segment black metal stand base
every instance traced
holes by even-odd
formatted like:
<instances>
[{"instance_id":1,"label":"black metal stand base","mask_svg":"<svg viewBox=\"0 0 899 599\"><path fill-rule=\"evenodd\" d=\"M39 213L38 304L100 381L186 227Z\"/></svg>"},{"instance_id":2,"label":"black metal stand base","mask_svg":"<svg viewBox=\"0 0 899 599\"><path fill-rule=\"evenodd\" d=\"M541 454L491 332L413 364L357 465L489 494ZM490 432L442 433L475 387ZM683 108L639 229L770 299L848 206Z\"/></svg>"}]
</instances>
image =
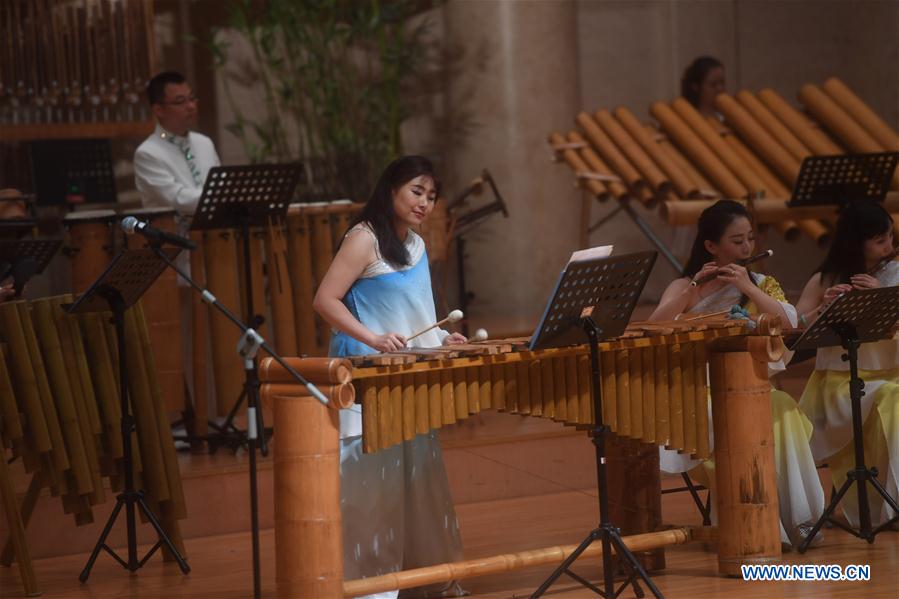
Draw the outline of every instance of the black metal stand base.
<instances>
[{"instance_id":1,"label":"black metal stand base","mask_svg":"<svg viewBox=\"0 0 899 599\"><path fill-rule=\"evenodd\" d=\"M146 504L143 491L125 491L117 496L116 504L85 566L78 579L83 583L87 581L91 570L101 549L106 551L120 564L126 569L133 572L141 568L163 544L172 554L182 572L186 574L190 573L190 568L170 539L155 516ZM136 530L136 512L135 506L139 507L158 535L159 539L143 558L138 560L137 555ZM128 532L128 560L124 560L112 549L105 542L123 506L125 507Z\"/></svg>"},{"instance_id":2,"label":"black metal stand base","mask_svg":"<svg viewBox=\"0 0 899 599\"><path fill-rule=\"evenodd\" d=\"M634 555L625 545L620 534L620 530L609 524L604 524L591 531L581 544L577 548L546 580L531 596L532 599L542 596L545 592L561 575L566 574L587 588L607 599L618 597L628 586L632 586L636 597L643 599L644 593L637 580L642 580L656 597L663 597L645 570ZM602 541L603 551L604 590L570 570L570 567L589 546L597 540ZM614 567L611 552L612 547L622 560L622 564L628 572L626 580L615 590Z\"/></svg>"},{"instance_id":3,"label":"black metal stand base","mask_svg":"<svg viewBox=\"0 0 899 599\"><path fill-rule=\"evenodd\" d=\"M877 534L890 527L899 520L899 505L887 492L877 478L878 472L876 468L866 468L863 464L855 469L847 472L847 479L836 492L822 515L798 548L799 553L805 553L819 530L827 523L837 526L852 535L873 544ZM859 499L859 528L855 529L832 517L844 495L849 491L853 484L857 485L857 491ZM882 497L897 515L876 527L872 526L867 498L868 484Z\"/></svg>"},{"instance_id":4,"label":"black metal stand base","mask_svg":"<svg viewBox=\"0 0 899 599\"><path fill-rule=\"evenodd\" d=\"M636 557L625 545L618 529L608 519L609 512L606 470L605 439L610 430L602 421L602 401L600 379L600 366L598 345L601 331L591 316L581 316L580 323L588 337L591 351L591 371L595 424L590 432L591 440L594 445L599 493L599 526L591 531L581 543L540 586L532 595L531 599L540 598L561 575L566 574L581 584L606 599L615 599L627 586L632 586L638 599L644 597L644 593L638 582L639 578L657 599L664 598ZM602 542L603 589L571 571L570 567L592 543L598 540ZM628 576L619 588L615 588L615 566L612 552L613 548Z\"/></svg>"}]
</instances>

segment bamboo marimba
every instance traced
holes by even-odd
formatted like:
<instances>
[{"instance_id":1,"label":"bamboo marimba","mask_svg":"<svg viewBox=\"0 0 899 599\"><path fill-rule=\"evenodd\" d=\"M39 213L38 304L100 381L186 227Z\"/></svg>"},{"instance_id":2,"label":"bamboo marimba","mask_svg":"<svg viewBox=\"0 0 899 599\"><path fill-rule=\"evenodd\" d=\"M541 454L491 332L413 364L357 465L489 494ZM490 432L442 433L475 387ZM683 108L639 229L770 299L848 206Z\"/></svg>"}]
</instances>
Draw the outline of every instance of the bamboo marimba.
<instances>
[{"instance_id":1,"label":"bamboo marimba","mask_svg":"<svg viewBox=\"0 0 899 599\"><path fill-rule=\"evenodd\" d=\"M365 452L377 451L487 409L539 416L587 429L593 422L588 346L526 351L522 339L346 359L292 359L291 365L316 384L331 399L331 410L318 404L272 360L263 360L260 370L263 401L273 405L275 425L279 431L275 465L276 575L280 597L333 597L342 592L365 593L421 583L414 572L403 582L369 579L343 584L339 500L338 409L360 402L363 408L363 445ZM601 342L603 419L618 436L666 446L699 457L715 455L719 490L719 572L738 576L742 564L777 562L781 554L767 362L778 359L784 350L777 322L764 320L754 332L733 321L632 324L621 338ZM713 405L715 451L708 447L708 391Z\"/></svg>"},{"instance_id":2,"label":"bamboo marimba","mask_svg":"<svg viewBox=\"0 0 899 599\"><path fill-rule=\"evenodd\" d=\"M836 211L831 207L791 209L784 205L797 178L802 160L808 156L864 152L899 151L899 135L839 79L829 78L821 87L807 83L796 95L808 114L799 111L770 88L754 93L744 89L734 95L720 94L714 103L722 118L704 117L683 98L652 103L649 113L659 126L644 124L627 108L580 113L574 118L578 128L565 134L552 133L548 140L557 160L564 162L574 171L578 184L599 200L637 201L649 207L659 204L667 224L695 224L700 212L692 201L726 198L748 201L750 211L763 202L778 206L776 218L770 211L756 213L758 223L773 226L789 241L805 234L823 247L828 245ZM589 232L589 198L584 198L582 240ZM899 191L899 172L893 178L891 189ZM895 222L899 224L899 207L892 207Z\"/></svg>"},{"instance_id":3,"label":"bamboo marimba","mask_svg":"<svg viewBox=\"0 0 899 599\"><path fill-rule=\"evenodd\" d=\"M6 493L11 488L5 469L0 469L0 494L6 503L12 535L0 554L0 563L9 566L15 556L23 573L29 572L28 555L22 534L43 488L48 486L52 495L61 497L63 508L80 525L93 522L92 506L105 502L107 495L102 478L108 477L115 492L123 487L124 454L122 445L116 338L111 325L102 313L72 315L64 312L63 305L72 301L71 295L33 300L0 303L0 447L9 448L14 458L20 458L32 479L20 508ZM178 521L186 517L186 507L174 445L152 353L149 330L139 303L125 313L130 397L136 428L132 442L136 485L146 491L146 500L177 547L184 552ZM25 581L28 593L37 587L33 576ZM0 452L0 461L6 464L6 452Z\"/></svg>"}]
</instances>

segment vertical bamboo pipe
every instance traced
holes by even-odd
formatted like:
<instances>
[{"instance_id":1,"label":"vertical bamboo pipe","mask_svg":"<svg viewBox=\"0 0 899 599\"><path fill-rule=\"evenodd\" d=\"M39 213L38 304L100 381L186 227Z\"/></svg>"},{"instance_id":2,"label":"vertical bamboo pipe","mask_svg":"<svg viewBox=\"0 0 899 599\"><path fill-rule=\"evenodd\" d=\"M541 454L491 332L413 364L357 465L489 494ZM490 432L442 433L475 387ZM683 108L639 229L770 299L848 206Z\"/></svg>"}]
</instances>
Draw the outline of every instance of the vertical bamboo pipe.
<instances>
[{"instance_id":1,"label":"vertical bamboo pipe","mask_svg":"<svg viewBox=\"0 0 899 599\"><path fill-rule=\"evenodd\" d=\"M275 396L274 401L274 426L279 431L278 446L274 459L274 496L276 588L278 598L329 599L343 596L343 545L340 506L339 449L339 426L338 411L322 405L313 397L291 397Z\"/></svg>"},{"instance_id":2,"label":"vertical bamboo pipe","mask_svg":"<svg viewBox=\"0 0 899 599\"><path fill-rule=\"evenodd\" d=\"M710 371L719 520L719 573L732 576L741 576L741 565L779 563L781 556L779 529L779 511L774 465L774 445L767 363L757 359L748 351L748 337L741 337L742 344L712 344L710 356Z\"/></svg>"},{"instance_id":3,"label":"vertical bamboo pipe","mask_svg":"<svg viewBox=\"0 0 899 599\"><path fill-rule=\"evenodd\" d=\"M207 306L209 317L216 404L216 413L220 416L226 416L241 392L243 377L242 364L234 349L238 335L236 330L226 317ZM237 272L235 266L238 262L236 241L233 232L226 230L206 231L204 248L207 284L209 288L214 290L220 302L233 312L239 315L241 302L238 289Z\"/></svg>"},{"instance_id":4,"label":"vertical bamboo pipe","mask_svg":"<svg viewBox=\"0 0 899 599\"><path fill-rule=\"evenodd\" d=\"M269 224L265 241L269 296L271 300L272 319L274 323L272 329L276 350L280 355L293 356L298 354L292 289L287 262L288 254L286 242L283 235L283 226L281 222Z\"/></svg>"},{"instance_id":5,"label":"vertical bamboo pipe","mask_svg":"<svg viewBox=\"0 0 899 599\"><path fill-rule=\"evenodd\" d=\"M859 97L839 79L834 77L827 80L822 86L824 91L874 138L882 146L888 151L899 151L899 137L894 129L882 119Z\"/></svg>"},{"instance_id":6,"label":"vertical bamboo pipe","mask_svg":"<svg viewBox=\"0 0 899 599\"><path fill-rule=\"evenodd\" d=\"M208 401L209 395L208 376L210 348L209 312L200 294L190 291L192 346L191 368L193 375L193 397L194 411L193 434L199 437L205 437L208 433L208 422L209 412ZM190 253L191 276L201 288L206 288L206 281L203 233L191 231L190 236L198 247Z\"/></svg>"},{"instance_id":7,"label":"vertical bamboo pipe","mask_svg":"<svg viewBox=\"0 0 899 599\"><path fill-rule=\"evenodd\" d=\"M313 291L312 258L310 224L304 210L303 205L294 204L289 207L287 216L288 224L288 244L290 277L293 289L297 346L300 354L308 355L314 352L316 348L315 316L312 309Z\"/></svg>"},{"instance_id":8,"label":"vertical bamboo pipe","mask_svg":"<svg viewBox=\"0 0 899 599\"><path fill-rule=\"evenodd\" d=\"M311 232L312 264L316 290L325 275L334 257L334 249L331 231L330 216L327 210L327 204L309 208L309 217L311 224ZM326 355L330 339L330 326L321 317L316 317L317 329L317 355Z\"/></svg>"}]
</instances>

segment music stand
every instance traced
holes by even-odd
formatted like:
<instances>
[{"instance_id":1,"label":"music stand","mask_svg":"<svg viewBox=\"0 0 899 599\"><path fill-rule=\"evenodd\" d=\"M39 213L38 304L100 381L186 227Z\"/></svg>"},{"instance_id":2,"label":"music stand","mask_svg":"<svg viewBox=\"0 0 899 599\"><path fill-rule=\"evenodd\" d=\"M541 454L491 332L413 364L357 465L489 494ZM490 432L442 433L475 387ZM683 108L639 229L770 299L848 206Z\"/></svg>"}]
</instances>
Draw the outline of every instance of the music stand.
<instances>
[{"instance_id":1,"label":"music stand","mask_svg":"<svg viewBox=\"0 0 899 599\"><path fill-rule=\"evenodd\" d=\"M92 203L113 204L117 202L115 178L110 140L106 139L37 140L29 145L35 193L38 205L54 205Z\"/></svg>"},{"instance_id":2,"label":"music stand","mask_svg":"<svg viewBox=\"0 0 899 599\"><path fill-rule=\"evenodd\" d=\"M259 408L259 382L255 356L258 348L262 346L262 339L255 331L264 321L263 317L255 313L253 302L252 272L249 235L251 226L267 226L272 218L282 222L302 174L302 166L297 164L270 164L217 167L210 170L190 229L196 231L227 228L241 230L243 262L245 277L245 315L251 334L246 332L238 348L244 359L245 380L243 390L221 426L212 425L225 440L236 432L241 440L236 447L246 443L249 455L254 594L258 598L261 594L259 555L258 506L256 448L258 443L263 456L267 455L265 427L262 412ZM247 401L247 430L244 434L234 426L233 421L245 397ZM216 440L209 436L210 454L217 450Z\"/></svg>"},{"instance_id":3,"label":"music stand","mask_svg":"<svg viewBox=\"0 0 899 599\"><path fill-rule=\"evenodd\" d=\"M124 320L125 311L143 295L165 268L166 264L150 249L121 251L96 281L72 304L65 309L69 313L80 313L112 311L118 347L121 423L124 469L124 489L117 497L115 506L79 578L82 583L87 581L94 563L101 549L106 551L127 570L133 572L142 567L161 545L165 545L175 559L184 575L190 572L189 566L178 551L145 501L144 490L135 490L132 458L131 435L135 428L130 406ZM157 533L159 539L143 558L138 561L135 511L135 504L140 508ZM106 539L124 505L126 510L127 541L128 557L126 562L106 544ZM166 248L162 250L172 259L180 252L180 248Z\"/></svg>"},{"instance_id":4,"label":"music stand","mask_svg":"<svg viewBox=\"0 0 899 599\"><path fill-rule=\"evenodd\" d=\"M827 205L831 204L839 206L847 202L866 199L883 202L890 185L899 157L899 153L893 152L816 156L807 157L803 160L788 207L797 207Z\"/></svg>"},{"instance_id":5,"label":"music stand","mask_svg":"<svg viewBox=\"0 0 899 599\"><path fill-rule=\"evenodd\" d=\"M530 597L540 597L562 574L566 574L581 584L607 599L614 599L628 586L633 585L635 594L644 597L636 578L642 579L656 598L663 597L641 564L623 542L618 528L608 519L608 495L606 475L605 438L610 429L602 420L602 395L600 379L599 341L623 333L657 256L655 251L570 262L563 271L529 345L530 350L588 342L590 346L594 425L590 432L595 451L599 492L599 524ZM603 590L571 571L570 567L589 546L598 539L602 542ZM615 589L612 547L629 575L619 589Z\"/></svg>"},{"instance_id":6,"label":"music stand","mask_svg":"<svg viewBox=\"0 0 899 599\"><path fill-rule=\"evenodd\" d=\"M861 343L892 339L893 328L899 317L899 286L873 289L854 290L835 299L814 323L804 332L791 349L816 349L821 347L840 346L847 350L842 359L849 362L850 381L849 385L850 393L855 469L847 472L847 479L835 494L821 516L798 548L799 553L804 553L824 523L829 522L857 537L873 543L877 534L899 520L899 506L877 479L878 471L865 465L861 408L864 384L858 374L858 349ZM853 483L857 483L857 491L859 515L859 530L854 529L831 517L843 497ZM888 521L872 529L868 500L867 484L871 484L896 514Z\"/></svg>"},{"instance_id":7,"label":"music stand","mask_svg":"<svg viewBox=\"0 0 899 599\"><path fill-rule=\"evenodd\" d=\"M302 174L302 166L297 164L269 164L216 167L210 170L191 224L191 231L200 231L220 229L237 229L241 231L243 261L245 277L245 320L251 329L259 329L265 318L256 314L253 303L252 270L250 252L250 227L267 226L271 220L284 221L287 210ZM218 439L209 438L210 453L215 453L219 439L225 442L235 433L240 439L234 449L245 443L245 434L232 423L245 398L251 412L257 412L259 383L255 360L250 367L245 368L245 382L242 392L230 410L223 424L212 424L218 433ZM259 445L263 455L267 455L267 450L261 411L258 411Z\"/></svg>"},{"instance_id":8,"label":"music stand","mask_svg":"<svg viewBox=\"0 0 899 599\"><path fill-rule=\"evenodd\" d=\"M31 277L44 271L62 243L60 239L23 239L19 240L0 240L0 282L10 276L14 278L15 298L20 297L26 283Z\"/></svg>"}]
</instances>

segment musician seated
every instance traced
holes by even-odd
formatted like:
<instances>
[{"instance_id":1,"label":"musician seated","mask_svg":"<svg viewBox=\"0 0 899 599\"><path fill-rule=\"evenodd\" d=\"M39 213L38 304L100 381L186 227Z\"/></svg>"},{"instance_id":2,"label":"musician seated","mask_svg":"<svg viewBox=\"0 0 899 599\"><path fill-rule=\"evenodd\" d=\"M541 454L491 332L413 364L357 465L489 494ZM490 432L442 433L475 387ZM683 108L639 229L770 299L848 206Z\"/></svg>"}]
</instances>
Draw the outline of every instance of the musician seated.
<instances>
[{"instance_id":1,"label":"musician seated","mask_svg":"<svg viewBox=\"0 0 899 599\"><path fill-rule=\"evenodd\" d=\"M703 211L698 222L698 231L683 276L669 284L650 320L671 320L685 313L713 313L727 310L738 304L751 315L768 314L779 316L785 325L797 326L797 310L788 303L778 282L772 277L753 272L741 263L753 255L755 240L753 228L748 212L740 203L723 199ZM782 542L796 545L800 543L824 509L824 495L809 445L813 426L789 395L776 389L771 390L771 405L774 428L776 473L780 508ZM714 460L699 461L660 447L661 468L667 472L684 472L689 470L691 475L715 492ZM769 373L784 370L784 360L769 364Z\"/></svg>"},{"instance_id":2,"label":"musician seated","mask_svg":"<svg viewBox=\"0 0 899 599\"><path fill-rule=\"evenodd\" d=\"M704 116L719 118L715 105L715 98L725 91L725 72L723 63L717 59L709 56L699 56L684 71L681 81L681 95Z\"/></svg>"},{"instance_id":3,"label":"musician seated","mask_svg":"<svg viewBox=\"0 0 899 599\"><path fill-rule=\"evenodd\" d=\"M334 328L330 348L331 357L395 351L406 346L407 337L436 323L427 256L422 238L414 231L430 213L437 199L438 183L431 162L421 156L408 156L395 160L383 172L368 202L347 232L330 267L318 288L312 307ZM355 579L462 559L461 540L439 442L435 430L380 452L362 454L362 416L359 404L353 409L340 411L341 461L341 508L344 527L344 579ZM433 328L410 342L415 348L466 342L462 335ZM456 582L444 588L428 589L430 596L461 596L463 592ZM397 597L394 592L378 597Z\"/></svg>"},{"instance_id":4,"label":"musician seated","mask_svg":"<svg viewBox=\"0 0 899 599\"><path fill-rule=\"evenodd\" d=\"M880 203L870 201L853 201L841 211L827 256L806 285L797 305L804 325L810 324L824 308L838 296L856 289L867 289L899 285L899 263L893 261L893 219ZM861 399L865 464L878 468L878 479L893 499L899 498L899 348L899 339L861 344L858 354L859 375L865 384L865 394ZM827 461L836 489L846 480L847 472L855 468L849 383L849 364L840 357L845 352L840 346L817 349L815 368L800 398L800 406L814 425L811 447L815 459ZM872 524L876 525L890 519L892 511L883 499L870 488L868 494ZM840 504L848 521L855 527L859 526L857 495L854 489L844 495Z\"/></svg>"}]
</instances>

